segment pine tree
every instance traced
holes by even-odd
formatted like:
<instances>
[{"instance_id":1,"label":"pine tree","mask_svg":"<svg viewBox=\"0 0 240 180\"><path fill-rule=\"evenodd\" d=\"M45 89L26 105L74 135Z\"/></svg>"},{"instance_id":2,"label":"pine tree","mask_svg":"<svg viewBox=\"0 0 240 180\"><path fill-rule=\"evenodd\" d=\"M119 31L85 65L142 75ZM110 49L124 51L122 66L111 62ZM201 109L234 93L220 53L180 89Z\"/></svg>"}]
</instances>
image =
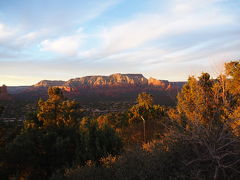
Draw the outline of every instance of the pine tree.
<instances>
[{"instance_id":1,"label":"pine tree","mask_svg":"<svg viewBox=\"0 0 240 180\"><path fill-rule=\"evenodd\" d=\"M45 101L41 100L39 100L38 105L39 109L38 112L37 117L43 124L43 126L59 126L57 127L64 126L74 126L78 124L82 116L82 112L79 105L76 101L65 100L61 88L51 87L48 91L49 95L49 99Z\"/></svg>"}]
</instances>

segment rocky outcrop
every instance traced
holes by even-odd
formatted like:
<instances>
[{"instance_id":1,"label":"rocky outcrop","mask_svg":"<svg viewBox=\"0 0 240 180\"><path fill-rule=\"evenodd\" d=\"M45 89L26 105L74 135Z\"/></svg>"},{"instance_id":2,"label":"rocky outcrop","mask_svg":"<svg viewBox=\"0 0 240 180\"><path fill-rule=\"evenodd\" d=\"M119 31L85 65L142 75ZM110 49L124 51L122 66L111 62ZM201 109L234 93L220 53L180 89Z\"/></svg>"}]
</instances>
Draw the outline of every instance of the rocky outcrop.
<instances>
[{"instance_id":1,"label":"rocky outcrop","mask_svg":"<svg viewBox=\"0 0 240 180\"><path fill-rule=\"evenodd\" d=\"M0 87L0 100L7 100L11 99L11 98L8 93L7 86L6 85L2 85L2 87Z\"/></svg>"},{"instance_id":2,"label":"rocky outcrop","mask_svg":"<svg viewBox=\"0 0 240 180\"><path fill-rule=\"evenodd\" d=\"M108 102L130 101L134 102L138 94L142 92L147 92L153 95L156 103L163 105L175 105L176 100L176 96L179 91L184 83L185 82L171 82L164 80L160 80L152 78L147 79L141 74L122 74L118 73L107 76L86 76L84 77L71 79L67 81L56 81L44 80L22 91L18 94L14 94L17 98L22 99L27 99L30 101L34 99L45 98L49 97L47 91L48 87L53 86L61 88L64 92L64 96L70 99L75 99L81 101L81 103Z\"/></svg>"},{"instance_id":3,"label":"rocky outcrop","mask_svg":"<svg viewBox=\"0 0 240 180\"><path fill-rule=\"evenodd\" d=\"M66 81L60 81L62 80L58 81L52 80L54 81L50 80L43 80L34 85L34 87L43 87L58 86L63 86L65 82Z\"/></svg>"},{"instance_id":4,"label":"rocky outcrop","mask_svg":"<svg viewBox=\"0 0 240 180\"><path fill-rule=\"evenodd\" d=\"M0 95L8 95L7 86L6 85L2 85L2 87L0 87Z\"/></svg>"},{"instance_id":5,"label":"rocky outcrop","mask_svg":"<svg viewBox=\"0 0 240 180\"><path fill-rule=\"evenodd\" d=\"M114 74L109 76L110 82L114 85L146 85L148 84L148 80L141 74L124 74L116 73L118 74Z\"/></svg>"},{"instance_id":6,"label":"rocky outcrop","mask_svg":"<svg viewBox=\"0 0 240 180\"><path fill-rule=\"evenodd\" d=\"M41 81L32 87L40 87L44 88L52 86L56 86L61 88L69 92L73 90L74 91L80 88L101 88L105 87L109 88L114 87L148 87L164 89L175 88L181 88L183 84L184 83L178 82L170 82L166 80L158 80L154 78L150 77L152 78L147 79L141 74L125 74L118 73L108 76L86 76L84 77L71 79L67 81L57 81L43 80Z\"/></svg>"},{"instance_id":7,"label":"rocky outcrop","mask_svg":"<svg viewBox=\"0 0 240 180\"><path fill-rule=\"evenodd\" d=\"M146 85L148 84L148 80L141 74L124 74L116 73L118 74L113 74L109 76L88 76L79 78L71 79L70 80L65 82L64 85L64 86L75 87L91 87L108 86L112 87L113 86L129 86Z\"/></svg>"},{"instance_id":8,"label":"rocky outcrop","mask_svg":"<svg viewBox=\"0 0 240 180\"><path fill-rule=\"evenodd\" d=\"M169 85L169 81L165 80L158 80L154 78L150 77L148 80L148 85L153 86L159 86L163 88L165 88Z\"/></svg>"}]
</instances>

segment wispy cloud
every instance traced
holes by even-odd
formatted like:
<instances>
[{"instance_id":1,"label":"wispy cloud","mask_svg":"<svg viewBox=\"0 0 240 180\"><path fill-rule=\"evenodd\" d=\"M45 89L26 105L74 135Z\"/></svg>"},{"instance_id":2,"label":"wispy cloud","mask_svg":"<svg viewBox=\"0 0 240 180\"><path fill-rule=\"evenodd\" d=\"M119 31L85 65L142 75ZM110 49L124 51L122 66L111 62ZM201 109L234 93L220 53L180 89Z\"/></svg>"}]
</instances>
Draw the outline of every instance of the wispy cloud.
<instances>
[{"instance_id":1,"label":"wispy cloud","mask_svg":"<svg viewBox=\"0 0 240 180\"><path fill-rule=\"evenodd\" d=\"M44 51L54 52L55 53L68 56L72 56L77 55L78 52L85 37L86 36L82 35L81 31L77 31L75 34L67 36L63 36L56 39L50 40L48 40L48 39L41 42L41 50Z\"/></svg>"},{"instance_id":2,"label":"wispy cloud","mask_svg":"<svg viewBox=\"0 0 240 180\"><path fill-rule=\"evenodd\" d=\"M0 74L6 77L21 76L21 69L28 67L29 72L25 72L24 77L34 74L35 79L43 78L55 79L65 79L82 75L99 74L108 74L116 72L122 72L143 73L147 76L154 76L161 79L180 80L186 79L188 74L197 73L207 69L210 61L223 61L223 59L236 59L240 57L239 47L240 43L240 2L233 0L171 0L167 1L161 0L137 1L115 0L100 1L96 0L91 1L75 0L67 2L63 0L39 0L33 1L24 0L4 9L4 2L0 8ZM143 6L150 1L152 6ZM140 3L141 9L136 8Z\"/></svg>"},{"instance_id":3,"label":"wispy cloud","mask_svg":"<svg viewBox=\"0 0 240 180\"><path fill-rule=\"evenodd\" d=\"M5 42L7 41L16 35L17 32L18 31L12 28L7 26L7 25L0 22L0 44L1 42Z\"/></svg>"},{"instance_id":4,"label":"wispy cloud","mask_svg":"<svg viewBox=\"0 0 240 180\"><path fill-rule=\"evenodd\" d=\"M102 32L98 35L102 42L102 44L100 47L92 49L82 53L83 57L87 58L96 59L101 59L106 58L115 54L151 45L152 42L157 46L162 44L166 41L170 40L178 36L186 36L191 33L197 31L202 31L201 36L203 36L207 34L206 30L218 32L220 28L230 25L230 26L234 24L234 17L226 14L222 14L220 10L213 5L217 0L206 1L206 2L201 4L200 0L184 1L174 0L170 9L163 14L161 12L154 14L140 15L136 18L123 23L112 27L108 27L104 28ZM209 6L209 8L204 10L196 8L205 6ZM195 37L197 40L202 37ZM194 10L194 13L191 12Z\"/></svg>"},{"instance_id":5,"label":"wispy cloud","mask_svg":"<svg viewBox=\"0 0 240 180\"><path fill-rule=\"evenodd\" d=\"M23 34L24 35L19 36L16 40L16 44L26 44L33 43L42 38L45 38L43 37L49 35L50 31L47 29L40 29L42 30L28 32Z\"/></svg>"},{"instance_id":6,"label":"wispy cloud","mask_svg":"<svg viewBox=\"0 0 240 180\"><path fill-rule=\"evenodd\" d=\"M0 9L1 12L0 17L0 42L1 46L0 49L7 49L13 53L16 53L13 51L28 51L34 47L40 47L40 50L45 50L54 51L61 54L67 54L71 55L76 48L78 43L75 42L81 38L76 33L74 29L78 28L81 24L91 20L99 16L109 8L117 4L121 0L107 0L103 2L98 1L84 2L76 0L69 2L62 0L51 0L53 1L41 0L32 1L26 0L22 0L21 3L17 1L10 5L6 2L2 3ZM61 51L60 44L65 42L70 44L68 48L66 45L63 53ZM10 22L11 25L7 25L6 22ZM44 47L40 46L44 44Z\"/></svg>"}]
</instances>

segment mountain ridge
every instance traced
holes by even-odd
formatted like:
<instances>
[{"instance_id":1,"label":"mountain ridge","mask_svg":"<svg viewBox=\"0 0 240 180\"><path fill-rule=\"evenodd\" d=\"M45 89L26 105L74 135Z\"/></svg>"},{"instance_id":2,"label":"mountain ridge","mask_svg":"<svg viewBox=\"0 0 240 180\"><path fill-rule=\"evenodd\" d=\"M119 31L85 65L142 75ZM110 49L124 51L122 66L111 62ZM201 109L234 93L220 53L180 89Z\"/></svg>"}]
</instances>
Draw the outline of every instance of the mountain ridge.
<instances>
[{"instance_id":1,"label":"mountain ridge","mask_svg":"<svg viewBox=\"0 0 240 180\"><path fill-rule=\"evenodd\" d=\"M53 86L58 87L62 89L65 97L71 99L77 100L83 104L94 103L117 102L129 102L134 103L139 93L144 92L151 93L154 97L155 103L163 105L176 105L176 98L177 94L181 89L185 82L171 82L167 80L159 80L151 77L147 79L141 74L126 74L116 73L108 76L94 75L96 76L87 76L75 78L70 79L66 81L58 80L43 80L31 86L8 87L9 91L13 96L13 98L19 101L37 102L38 99L48 99L48 88Z\"/></svg>"},{"instance_id":2,"label":"mountain ridge","mask_svg":"<svg viewBox=\"0 0 240 180\"><path fill-rule=\"evenodd\" d=\"M86 76L75 78L70 79L66 81L58 80L43 80L32 86L35 87L47 87L56 86L65 89L70 89L92 87L92 88L97 87L120 87L124 86L128 87L133 86L149 86L160 87L164 89L175 86L178 87L182 87L182 85L186 82L171 82L167 80L159 80L151 77L147 79L141 74L126 74L116 73L108 76L100 75Z\"/></svg>"}]
</instances>

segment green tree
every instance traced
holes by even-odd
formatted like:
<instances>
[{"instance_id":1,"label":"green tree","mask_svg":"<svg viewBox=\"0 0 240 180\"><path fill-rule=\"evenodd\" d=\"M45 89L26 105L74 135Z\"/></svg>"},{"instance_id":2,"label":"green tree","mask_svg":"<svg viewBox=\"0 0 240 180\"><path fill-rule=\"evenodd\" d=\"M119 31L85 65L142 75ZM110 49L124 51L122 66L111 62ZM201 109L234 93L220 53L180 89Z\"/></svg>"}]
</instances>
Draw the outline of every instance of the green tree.
<instances>
[{"instance_id":1,"label":"green tree","mask_svg":"<svg viewBox=\"0 0 240 180\"><path fill-rule=\"evenodd\" d=\"M51 99L53 101L60 101L64 100L64 98L63 93L61 89L57 87L50 87L48 90L49 99Z\"/></svg>"},{"instance_id":2,"label":"green tree","mask_svg":"<svg viewBox=\"0 0 240 180\"><path fill-rule=\"evenodd\" d=\"M128 114L125 110L124 112L117 112L111 113L100 115L97 119L97 121L100 127L105 125L106 124L114 129L118 132L121 132L122 129L126 127L128 127L129 123L128 122Z\"/></svg>"},{"instance_id":3,"label":"green tree","mask_svg":"<svg viewBox=\"0 0 240 180\"><path fill-rule=\"evenodd\" d=\"M207 73L202 73L202 74L198 79L198 80L194 77L189 77L188 81L183 87L181 91L177 96L178 102L177 108L179 113L184 115L187 119L193 123L195 123L194 122L212 126L211 125L214 123L219 120L217 110L216 102L214 98L215 97L213 89L214 80L210 79L210 75Z\"/></svg>"},{"instance_id":4,"label":"green tree","mask_svg":"<svg viewBox=\"0 0 240 180\"><path fill-rule=\"evenodd\" d=\"M130 118L130 122L133 121L137 120L141 120L141 121L145 122L145 121L151 113L153 109L152 110L153 104L153 99L152 95L149 94L144 92L145 93L140 93L137 98L137 104L133 106L130 108L130 112L132 117Z\"/></svg>"},{"instance_id":5,"label":"green tree","mask_svg":"<svg viewBox=\"0 0 240 180\"><path fill-rule=\"evenodd\" d=\"M81 110L79 105L76 101L64 100L63 94L60 88L52 87L48 90L49 95L49 99L45 101L39 99L38 106L39 107L37 116L38 120L42 122L44 127L45 126L59 126L57 127L64 126L76 126L79 122L82 116L82 110Z\"/></svg>"},{"instance_id":6,"label":"green tree","mask_svg":"<svg viewBox=\"0 0 240 180\"><path fill-rule=\"evenodd\" d=\"M24 128L19 135L15 136L9 141L0 146L0 177L7 179L12 176L18 179L26 179L30 180L35 179L47 179L51 176L53 172L66 166L80 165L84 165L87 160L97 161L102 157L112 154L115 155L120 153L122 149L122 143L120 137L116 134L115 130L105 125L99 126L97 122L88 118L81 119L82 117L82 112L79 107L79 104L74 101L65 100L62 91L58 88L49 88L49 99L45 101L40 100L38 104L38 112L29 113L27 117L28 119L24 124Z\"/></svg>"},{"instance_id":7,"label":"green tree","mask_svg":"<svg viewBox=\"0 0 240 180\"><path fill-rule=\"evenodd\" d=\"M231 61L233 62L225 63L225 84L224 88L222 88L224 106L225 114L227 114L227 119L229 116L228 122L236 135L240 136L240 84L240 61Z\"/></svg>"},{"instance_id":8,"label":"green tree","mask_svg":"<svg viewBox=\"0 0 240 180\"><path fill-rule=\"evenodd\" d=\"M109 154L118 155L122 150L123 145L121 140L116 131L107 124L99 125L97 121L90 118L84 118L81 122L80 130L83 134L84 140L86 147L86 154L85 160L94 160L94 161L98 160L102 157L106 156Z\"/></svg>"},{"instance_id":9,"label":"green tree","mask_svg":"<svg viewBox=\"0 0 240 180\"><path fill-rule=\"evenodd\" d=\"M129 111L129 122L130 126L132 123L136 128L138 123L139 125L139 122L142 122L142 130L143 141L146 142L146 141L151 139L155 131L156 127L159 127L159 123L163 123L161 121L163 120L164 112L165 111L164 108L158 105L153 105L153 96L147 93L140 93L138 96L137 100L137 104L131 107Z\"/></svg>"},{"instance_id":10,"label":"green tree","mask_svg":"<svg viewBox=\"0 0 240 180\"><path fill-rule=\"evenodd\" d=\"M153 105L153 99L152 95L145 92L141 93L140 93L137 98L137 102L139 106L143 106L147 108Z\"/></svg>"},{"instance_id":11,"label":"green tree","mask_svg":"<svg viewBox=\"0 0 240 180\"><path fill-rule=\"evenodd\" d=\"M240 105L239 91L240 69L239 62L231 62L225 64L226 71L225 74L221 74L217 79L210 79L210 74L204 73L197 79L194 77L190 77L188 81L178 96L178 101L177 110L172 115L173 120L170 125L168 133L166 135L173 145L177 142L181 144L185 144L190 147L182 155L182 162L188 166L189 170L199 172L203 179L225 179L231 176L233 179L239 177L239 169L240 165L239 158L240 151L239 150L239 137L240 133L239 129Z\"/></svg>"},{"instance_id":12,"label":"green tree","mask_svg":"<svg viewBox=\"0 0 240 180\"><path fill-rule=\"evenodd\" d=\"M27 112L26 119L24 122L24 127L25 129L32 128L38 128L43 126L43 122L41 120L40 122L37 116L37 112L29 112L28 114Z\"/></svg>"},{"instance_id":13,"label":"green tree","mask_svg":"<svg viewBox=\"0 0 240 180\"><path fill-rule=\"evenodd\" d=\"M78 144L82 144L78 141L81 140L80 134L73 129L64 127L65 128L45 129L40 129L30 128L22 133L15 138L13 142L7 144L5 148L1 149L0 160L0 173L1 177L6 176L4 177L16 176L17 180L21 178L30 180L33 179L37 180L46 179L55 171L63 166L72 165L75 159L75 155ZM79 149L84 148L84 146L77 148ZM86 154L82 154L83 157Z\"/></svg>"}]
</instances>

